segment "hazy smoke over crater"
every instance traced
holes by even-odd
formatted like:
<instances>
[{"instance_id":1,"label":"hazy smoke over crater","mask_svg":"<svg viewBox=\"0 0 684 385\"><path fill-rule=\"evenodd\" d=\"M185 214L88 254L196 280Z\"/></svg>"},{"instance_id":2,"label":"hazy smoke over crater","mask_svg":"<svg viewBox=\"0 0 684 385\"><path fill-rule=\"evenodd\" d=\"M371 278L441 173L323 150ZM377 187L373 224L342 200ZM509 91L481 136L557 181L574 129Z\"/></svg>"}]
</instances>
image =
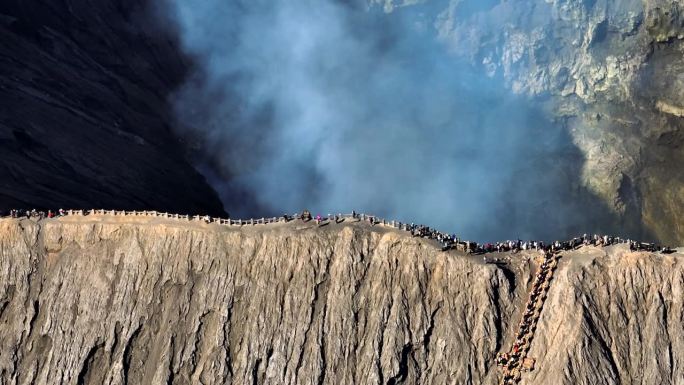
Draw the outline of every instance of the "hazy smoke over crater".
<instances>
[{"instance_id":1,"label":"hazy smoke over crater","mask_svg":"<svg viewBox=\"0 0 684 385\"><path fill-rule=\"evenodd\" d=\"M428 7L409 7L388 15L370 7L331 0L245 1L211 0L196 2L176 0L171 6L184 50L196 60L197 71L175 98L182 133L196 139L212 165L207 172L233 217L291 213L306 208L321 214L358 210L410 222L425 223L472 238L552 237L583 229L594 222L586 213L597 208L575 182L582 158L563 131L549 122L545 115L506 90L499 79L493 79L452 57L437 39Z\"/></svg>"}]
</instances>

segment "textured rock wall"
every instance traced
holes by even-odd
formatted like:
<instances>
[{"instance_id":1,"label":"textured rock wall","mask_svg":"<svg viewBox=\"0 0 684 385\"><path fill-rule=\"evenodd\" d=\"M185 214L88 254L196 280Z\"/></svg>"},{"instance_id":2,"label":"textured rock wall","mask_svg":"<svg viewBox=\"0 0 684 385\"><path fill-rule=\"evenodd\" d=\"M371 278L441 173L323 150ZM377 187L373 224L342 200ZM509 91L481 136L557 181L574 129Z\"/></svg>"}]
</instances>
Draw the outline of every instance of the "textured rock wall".
<instances>
[{"instance_id":1,"label":"textured rock wall","mask_svg":"<svg viewBox=\"0 0 684 385\"><path fill-rule=\"evenodd\" d=\"M470 59L474 65L505 82L512 91L530 96L530 101L543 105L556 120L567 128L584 157L581 183L598 195L619 218L618 229L675 244L684 243L684 180L683 121L684 95L681 91L684 82L684 8L680 0L601 0L495 1L451 0L440 8L434 20L440 37L456 54ZM408 1L385 0L385 9L413 3ZM429 4L442 4L435 0Z\"/></svg>"},{"instance_id":2,"label":"textured rock wall","mask_svg":"<svg viewBox=\"0 0 684 385\"><path fill-rule=\"evenodd\" d=\"M621 384L684 384L684 330L681 325L684 318L684 260L681 255L667 256L630 253L627 249L616 248L607 255L601 250L584 249L570 256L565 269L560 269L546 303L549 309L542 314L538 333L529 355L540 359L537 364L539 369L528 376L529 383L548 384L552 383Z\"/></svg>"},{"instance_id":3,"label":"textured rock wall","mask_svg":"<svg viewBox=\"0 0 684 385\"><path fill-rule=\"evenodd\" d=\"M502 341L512 306L511 283L500 270L461 259L452 258L403 235L342 228L333 231L267 232L215 231L164 224L152 226L82 223L44 223L41 230L33 223L3 222L2 237L3 306L0 337L3 354L0 366L4 382L73 383L81 378L84 383L246 383L295 384L320 383L393 383L399 380L442 383L449 378L470 378L477 384L492 376L492 359Z\"/></svg>"},{"instance_id":4,"label":"textured rock wall","mask_svg":"<svg viewBox=\"0 0 684 385\"><path fill-rule=\"evenodd\" d=\"M535 263L532 255L517 256L505 267L482 263L481 258L441 252L432 244L397 231L351 223L317 228L299 223L247 227L240 229L158 219L130 218L125 222L107 217L67 218L39 222L0 220L0 384L218 384L379 384L424 383L495 384L500 377L493 361L501 347L509 347ZM618 248L607 255L594 248L563 257L530 354L538 359L538 371L523 375L523 383L579 383L680 384L684 381L684 347L682 338L684 266L681 255L667 256L629 254Z\"/></svg>"}]
</instances>

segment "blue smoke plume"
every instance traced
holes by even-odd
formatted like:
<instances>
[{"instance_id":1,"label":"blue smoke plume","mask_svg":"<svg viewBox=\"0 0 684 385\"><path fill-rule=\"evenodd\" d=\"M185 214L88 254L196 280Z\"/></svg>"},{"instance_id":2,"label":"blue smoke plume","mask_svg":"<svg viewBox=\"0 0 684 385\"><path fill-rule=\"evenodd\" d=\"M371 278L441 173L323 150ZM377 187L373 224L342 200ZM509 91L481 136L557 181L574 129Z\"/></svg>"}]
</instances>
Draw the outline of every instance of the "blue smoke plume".
<instances>
[{"instance_id":1,"label":"blue smoke plume","mask_svg":"<svg viewBox=\"0 0 684 385\"><path fill-rule=\"evenodd\" d=\"M205 156L202 168L222 195L227 210L234 216L276 215L310 209L313 213L366 212L408 222L424 223L477 240L559 237L600 227L599 219L606 216L599 203L576 183L583 158L560 125L550 121L545 112L505 88L501 79L492 77L453 56L439 40L433 25L433 8L428 5L402 8L390 14L366 5L332 0L220 0L190 1L172 0L169 7L184 50L195 62L195 73L174 98L181 134L194 139Z\"/></svg>"}]
</instances>

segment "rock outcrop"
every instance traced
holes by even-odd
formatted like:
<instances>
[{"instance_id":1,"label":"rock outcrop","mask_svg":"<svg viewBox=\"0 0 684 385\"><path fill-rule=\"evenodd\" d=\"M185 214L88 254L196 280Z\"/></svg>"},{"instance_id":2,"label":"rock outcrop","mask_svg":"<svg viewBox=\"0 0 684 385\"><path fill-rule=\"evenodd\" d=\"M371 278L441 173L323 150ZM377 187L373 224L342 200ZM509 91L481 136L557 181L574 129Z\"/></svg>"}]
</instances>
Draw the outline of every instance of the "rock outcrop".
<instances>
[{"instance_id":1,"label":"rock outcrop","mask_svg":"<svg viewBox=\"0 0 684 385\"><path fill-rule=\"evenodd\" d=\"M530 96L530 100L544 106L560 125L565 126L584 157L581 183L600 197L622 221L623 225L638 230L647 238L654 236L668 243L684 242L684 179L683 122L684 95L681 91L684 80L684 10L681 0L653 0L603 1L599 0L497 1L451 0L448 6L439 7L434 20L441 39L458 55L469 59L474 65L503 80L513 92ZM384 7L389 10L415 2L384 0Z\"/></svg>"},{"instance_id":2,"label":"rock outcrop","mask_svg":"<svg viewBox=\"0 0 684 385\"><path fill-rule=\"evenodd\" d=\"M494 362L497 352L510 348L539 254L500 255L505 264L483 264L482 257L440 252L434 244L393 229L346 221L321 227L300 222L234 227L157 218L92 216L39 221L0 219L0 384L333 384L446 384L497 384L501 375ZM528 355L537 359L535 371L523 374L522 383L547 384L682 384L684 380L684 290L684 256L630 252L619 245L603 249L588 247L562 255Z\"/></svg>"}]
</instances>

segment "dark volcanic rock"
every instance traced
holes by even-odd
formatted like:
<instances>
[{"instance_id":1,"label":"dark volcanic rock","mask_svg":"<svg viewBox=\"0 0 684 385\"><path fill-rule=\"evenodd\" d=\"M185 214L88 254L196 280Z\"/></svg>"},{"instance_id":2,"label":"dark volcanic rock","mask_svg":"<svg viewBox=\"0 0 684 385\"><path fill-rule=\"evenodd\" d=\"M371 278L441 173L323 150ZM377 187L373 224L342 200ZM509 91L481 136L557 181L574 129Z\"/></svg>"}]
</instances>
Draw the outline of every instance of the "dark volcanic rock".
<instances>
[{"instance_id":1,"label":"dark volcanic rock","mask_svg":"<svg viewBox=\"0 0 684 385\"><path fill-rule=\"evenodd\" d=\"M11 0L0 3L0 181L0 207L96 207L137 208L222 214L222 205L214 191L185 159L183 146L171 133L171 112L166 98L183 80L187 64L178 53L174 41L153 23L143 1L37 1L25 2Z\"/></svg>"}]
</instances>

